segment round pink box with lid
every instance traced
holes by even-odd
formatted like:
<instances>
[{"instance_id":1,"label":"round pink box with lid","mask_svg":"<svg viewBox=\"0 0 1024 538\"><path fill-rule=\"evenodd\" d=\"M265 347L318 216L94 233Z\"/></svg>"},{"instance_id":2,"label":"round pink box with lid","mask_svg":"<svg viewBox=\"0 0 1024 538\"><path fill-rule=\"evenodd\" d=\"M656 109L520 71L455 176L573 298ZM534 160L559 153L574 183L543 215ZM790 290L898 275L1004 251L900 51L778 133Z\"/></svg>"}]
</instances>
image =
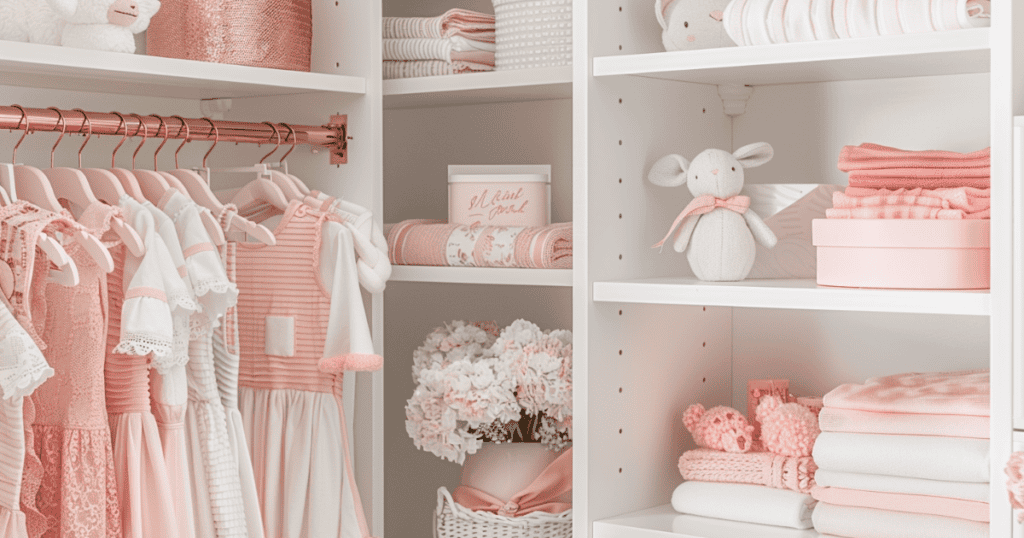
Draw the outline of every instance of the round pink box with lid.
<instances>
[{"instance_id":1,"label":"round pink box with lid","mask_svg":"<svg viewBox=\"0 0 1024 538\"><path fill-rule=\"evenodd\" d=\"M541 227L550 223L550 184L549 175L537 173L462 173L449 175L449 223L467 225Z\"/></svg>"},{"instance_id":2,"label":"round pink box with lid","mask_svg":"<svg viewBox=\"0 0 1024 538\"><path fill-rule=\"evenodd\" d=\"M914 289L987 289L990 285L990 271L989 220L862 219L815 219L812 223L812 242L817 248L817 284L822 285L848 287Z\"/></svg>"}]
</instances>

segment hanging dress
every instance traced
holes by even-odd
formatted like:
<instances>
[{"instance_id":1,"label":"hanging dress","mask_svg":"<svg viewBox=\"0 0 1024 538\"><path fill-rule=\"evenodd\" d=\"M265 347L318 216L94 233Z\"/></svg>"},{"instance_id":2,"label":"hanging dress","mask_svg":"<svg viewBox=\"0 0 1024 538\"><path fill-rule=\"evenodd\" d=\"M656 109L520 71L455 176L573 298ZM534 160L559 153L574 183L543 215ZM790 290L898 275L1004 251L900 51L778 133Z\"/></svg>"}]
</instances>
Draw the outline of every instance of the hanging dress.
<instances>
[{"instance_id":1,"label":"hanging dress","mask_svg":"<svg viewBox=\"0 0 1024 538\"><path fill-rule=\"evenodd\" d=\"M237 244L236 269L240 296L238 309L241 352L239 399L263 513L267 538L366 538L369 533L353 474L341 396L344 370L379 370L383 359L374 352L355 268L354 248L350 232L332 217L293 200L275 228L276 246L245 242Z\"/></svg>"},{"instance_id":2,"label":"hanging dress","mask_svg":"<svg viewBox=\"0 0 1024 538\"><path fill-rule=\"evenodd\" d=\"M177 273L166 245L157 233L155 220L149 210L125 195L119 203L131 225L143 240L146 250L142 257L135 257L122 245L114 252L115 268L108 276L108 290L110 317L108 328L108 350L105 368L107 407L114 449L114 467L116 473L124 538L145 538L151 536L180 536L170 482L157 422L151 410L150 397L150 365L165 371L175 364L184 364L188 354L175 356L172 310L196 311L196 307L185 284ZM115 352L123 328L135 326L151 340L144 346L128 354Z\"/></svg>"},{"instance_id":3,"label":"hanging dress","mask_svg":"<svg viewBox=\"0 0 1024 538\"><path fill-rule=\"evenodd\" d=\"M388 245L380 227L369 210L357 205L328 195L319 191L313 190L304 198L304 203L321 211L337 215L352 234L357 257L356 265L360 283L370 294L383 292L392 270L388 254Z\"/></svg>"}]
</instances>

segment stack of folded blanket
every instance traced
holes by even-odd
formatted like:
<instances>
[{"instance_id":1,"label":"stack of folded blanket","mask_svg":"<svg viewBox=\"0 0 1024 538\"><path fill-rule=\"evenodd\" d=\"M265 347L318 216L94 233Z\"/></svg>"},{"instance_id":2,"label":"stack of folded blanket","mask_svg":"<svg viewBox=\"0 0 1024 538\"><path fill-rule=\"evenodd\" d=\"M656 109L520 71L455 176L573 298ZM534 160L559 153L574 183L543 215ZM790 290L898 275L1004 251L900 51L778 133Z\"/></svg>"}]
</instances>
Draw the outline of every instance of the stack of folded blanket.
<instances>
[{"instance_id":1,"label":"stack of folded blanket","mask_svg":"<svg viewBox=\"0 0 1024 538\"><path fill-rule=\"evenodd\" d=\"M832 219L990 219L990 152L988 148L968 154L946 151L910 151L874 144L863 144L859 146L846 146L841 151L838 168L849 173L849 187L843 192L833 192L833 209L826 209L826 217Z\"/></svg>"},{"instance_id":2,"label":"stack of folded blanket","mask_svg":"<svg viewBox=\"0 0 1024 538\"><path fill-rule=\"evenodd\" d=\"M385 225L391 264L400 265L457 266L468 267L505 267L559 269L572 268L572 223L559 223L541 227L471 226L451 224L436 220L407 220L391 225Z\"/></svg>"},{"instance_id":3,"label":"stack of folded blanket","mask_svg":"<svg viewBox=\"0 0 1024 538\"><path fill-rule=\"evenodd\" d=\"M861 538L888 536L926 536L930 538L979 538L989 536L989 373L985 370L942 373L910 373L870 379L865 383L842 385L825 396L819 422L822 432L815 443L813 455L817 468L812 496L819 501L813 513L814 529L826 536Z\"/></svg>"},{"instance_id":4,"label":"stack of folded blanket","mask_svg":"<svg viewBox=\"0 0 1024 538\"><path fill-rule=\"evenodd\" d=\"M462 9L452 9L440 16L428 18L420 17L383 17L383 78L388 79L446 75L494 70L495 57L495 16Z\"/></svg>"}]
</instances>

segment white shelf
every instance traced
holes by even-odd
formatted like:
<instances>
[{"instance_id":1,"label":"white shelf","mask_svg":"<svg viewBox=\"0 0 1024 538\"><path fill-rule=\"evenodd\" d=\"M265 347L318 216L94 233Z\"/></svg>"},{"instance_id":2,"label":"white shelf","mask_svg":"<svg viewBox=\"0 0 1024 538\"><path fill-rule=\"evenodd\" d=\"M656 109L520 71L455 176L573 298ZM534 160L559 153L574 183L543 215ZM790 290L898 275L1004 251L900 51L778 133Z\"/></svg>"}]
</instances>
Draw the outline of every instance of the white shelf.
<instances>
[{"instance_id":1,"label":"white shelf","mask_svg":"<svg viewBox=\"0 0 1024 538\"><path fill-rule=\"evenodd\" d=\"M773 526L759 525L680 514L669 505L664 505L655 508L604 520L593 522L593 538L816 538L821 535L812 530L799 530Z\"/></svg>"},{"instance_id":2,"label":"white shelf","mask_svg":"<svg viewBox=\"0 0 1024 538\"><path fill-rule=\"evenodd\" d=\"M358 77L290 71L139 55L6 41L0 41L0 84L5 85L49 88L108 93L198 99L262 96L320 92L362 94L366 93L366 80Z\"/></svg>"},{"instance_id":3,"label":"white shelf","mask_svg":"<svg viewBox=\"0 0 1024 538\"><path fill-rule=\"evenodd\" d=\"M593 73L595 77L633 75L698 83L719 84L730 83L755 85L892 78L990 72L990 32L988 28L967 30L773 45L724 48L600 57L594 59Z\"/></svg>"},{"instance_id":4,"label":"white shelf","mask_svg":"<svg viewBox=\"0 0 1024 538\"><path fill-rule=\"evenodd\" d=\"M416 266L393 265L390 281L445 283L530 286L557 286L568 287L572 286L572 269L543 269L452 267Z\"/></svg>"},{"instance_id":5,"label":"white shelf","mask_svg":"<svg viewBox=\"0 0 1024 538\"><path fill-rule=\"evenodd\" d=\"M572 70L570 65L544 68L499 71L442 76L387 80L383 81L384 108L408 108L502 102L507 102L572 98Z\"/></svg>"},{"instance_id":6,"label":"white shelf","mask_svg":"<svg viewBox=\"0 0 1024 538\"><path fill-rule=\"evenodd\" d=\"M820 310L974 315L987 316L991 311L991 299L988 291L930 290L897 290L838 288L817 286L813 279L777 280L750 280L723 283L705 282L691 278L666 278L594 283L594 302L605 302L717 306Z\"/></svg>"}]
</instances>

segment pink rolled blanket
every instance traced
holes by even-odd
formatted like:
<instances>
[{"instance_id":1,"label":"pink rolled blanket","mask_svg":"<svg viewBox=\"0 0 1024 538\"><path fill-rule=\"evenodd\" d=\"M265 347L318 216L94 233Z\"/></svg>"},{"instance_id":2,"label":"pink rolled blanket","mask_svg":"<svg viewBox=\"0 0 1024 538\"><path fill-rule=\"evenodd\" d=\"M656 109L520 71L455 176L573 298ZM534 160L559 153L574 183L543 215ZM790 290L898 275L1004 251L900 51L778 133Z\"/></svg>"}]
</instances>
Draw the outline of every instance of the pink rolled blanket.
<instances>
[{"instance_id":1,"label":"pink rolled blanket","mask_svg":"<svg viewBox=\"0 0 1024 538\"><path fill-rule=\"evenodd\" d=\"M822 431L858 433L871 433L897 435L919 435L986 439L990 438L989 417L983 416L894 413L853 410L825 407L819 415L819 424Z\"/></svg>"},{"instance_id":2,"label":"pink rolled blanket","mask_svg":"<svg viewBox=\"0 0 1024 538\"><path fill-rule=\"evenodd\" d=\"M811 457L790 457L764 452L732 453L708 449L695 449L683 453L678 464L682 477L686 480L737 483L767 486L778 489L787 489L808 494L815 485L814 474L817 468Z\"/></svg>"},{"instance_id":3,"label":"pink rolled blanket","mask_svg":"<svg viewBox=\"0 0 1024 538\"><path fill-rule=\"evenodd\" d=\"M990 416L989 400L990 386L988 370L968 370L955 372L921 373L905 373L868 379L864 384L844 384L834 389L824 396L825 408L837 408L890 413L915 413L949 415Z\"/></svg>"},{"instance_id":4,"label":"pink rolled blanket","mask_svg":"<svg viewBox=\"0 0 1024 538\"><path fill-rule=\"evenodd\" d=\"M989 523L989 503L933 496L865 491L860 490L828 487L814 487L811 492L813 499L833 505L868 508L929 515L950 516L973 521Z\"/></svg>"},{"instance_id":5,"label":"pink rolled blanket","mask_svg":"<svg viewBox=\"0 0 1024 538\"><path fill-rule=\"evenodd\" d=\"M436 220L406 220L392 226L387 234L391 264L408 265L481 267L507 267L563 269L572 268L572 223L553 224L542 227L520 227L470 226L450 224Z\"/></svg>"},{"instance_id":6,"label":"pink rolled blanket","mask_svg":"<svg viewBox=\"0 0 1024 538\"><path fill-rule=\"evenodd\" d=\"M454 8L437 17L383 17L383 38L439 38L457 36L491 43L495 43L495 19L493 15L462 9Z\"/></svg>"},{"instance_id":7,"label":"pink rolled blanket","mask_svg":"<svg viewBox=\"0 0 1024 538\"><path fill-rule=\"evenodd\" d=\"M842 148L839 159L838 168L843 171L909 168L986 168L990 166L990 147L970 153L962 153L938 150L910 151L876 144L866 143L859 146L846 146Z\"/></svg>"}]
</instances>

